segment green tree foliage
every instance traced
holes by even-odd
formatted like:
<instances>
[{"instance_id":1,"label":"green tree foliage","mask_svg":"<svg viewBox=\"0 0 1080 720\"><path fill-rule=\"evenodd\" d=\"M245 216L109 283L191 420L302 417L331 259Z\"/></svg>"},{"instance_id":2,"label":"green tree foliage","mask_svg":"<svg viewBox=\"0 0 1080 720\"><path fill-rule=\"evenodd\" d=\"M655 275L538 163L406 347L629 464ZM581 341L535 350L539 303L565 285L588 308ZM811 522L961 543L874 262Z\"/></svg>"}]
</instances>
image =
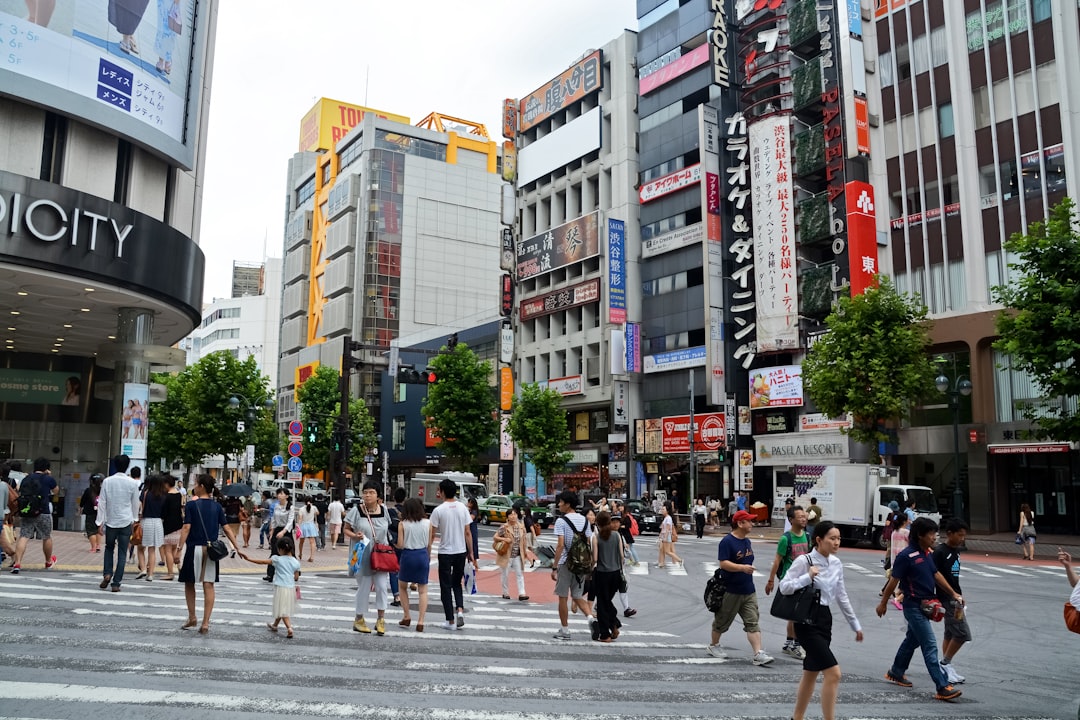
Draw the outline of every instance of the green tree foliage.
<instances>
[{"instance_id":1,"label":"green tree foliage","mask_svg":"<svg viewBox=\"0 0 1080 720\"><path fill-rule=\"evenodd\" d=\"M491 368L489 364L478 359L473 351L463 342L458 342L451 351L446 348L429 363L437 375L437 383L427 386L427 395L422 408L426 425L438 434L437 446L457 469L466 469L475 464L479 456L489 450L495 443L498 431L498 422L495 415L497 404L495 393L489 381Z\"/></svg>"},{"instance_id":2,"label":"green tree foliage","mask_svg":"<svg viewBox=\"0 0 1080 720\"><path fill-rule=\"evenodd\" d=\"M558 392L536 384L523 385L513 402L513 411L508 424L508 433L525 457L534 464L544 478L550 479L569 462L573 455L567 450L570 440L570 431L565 410L561 407L562 397Z\"/></svg>"},{"instance_id":3,"label":"green tree foliage","mask_svg":"<svg viewBox=\"0 0 1080 720\"><path fill-rule=\"evenodd\" d=\"M1016 233L1005 244L1005 249L1019 259L1009 265L1015 272L1010 285L993 287L993 298L1008 308L997 316L996 325L1000 337L993 346L1010 357L1014 369L1026 372L1032 376L1050 402L1024 408L1025 415L1036 422L1046 436L1059 441L1080 441L1080 417L1070 412L1060 400L1080 395L1080 236L1074 201L1066 197L1052 209L1046 221L1031 223L1027 235Z\"/></svg>"},{"instance_id":4,"label":"green tree foliage","mask_svg":"<svg viewBox=\"0 0 1080 720\"><path fill-rule=\"evenodd\" d=\"M253 357L240 361L226 351L210 354L175 376L157 375L153 379L166 385L169 395L164 403L151 403L149 417L153 424L148 442L148 456L151 464L163 458L167 463L178 460L188 465L198 464L206 456L223 455L227 468L250 442L256 445L255 468L265 466L279 447L273 409L265 407L266 399L273 399L268 379L261 374ZM233 408L229 401L234 395L240 402L240 407ZM245 422L245 431L238 430L239 421Z\"/></svg>"},{"instance_id":5,"label":"green tree foliage","mask_svg":"<svg viewBox=\"0 0 1080 720\"><path fill-rule=\"evenodd\" d=\"M331 449L336 442L340 445L340 438L335 438L334 428L340 413L339 373L329 366L320 365L312 376L303 383L297 392L297 401L302 405L301 420L305 426L304 449L302 458L309 471L315 472L329 469L329 458ZM359 398L351 398L349 404L351 452L347 463L353 467L359 467L363 461L365 447L374 446L374 422L363 400ZM311 442L306 435L306 430L316 423L319 429L315 442Z\"/></svg>"},{"instance_id":6,"label":"green tree foliage","mask_svg":"<svg viewBox=\"0 0 1080 720\"><path fill-rule=\"evenodd\" d=\"M804 385L809 396L820 411L835 417L851 412L854 419L852 428L846 432L857 442L870 444L876 462L878 442L890 440L883 426L894 425L908 416L911 407L934 391L935 369L928 355L930 344L925 307L915 298L901 296L887 278L879 276L878 285L855 297L842 297L826 321L829 331L813 345L802 365Z\"/></svg>"}]
</instances>

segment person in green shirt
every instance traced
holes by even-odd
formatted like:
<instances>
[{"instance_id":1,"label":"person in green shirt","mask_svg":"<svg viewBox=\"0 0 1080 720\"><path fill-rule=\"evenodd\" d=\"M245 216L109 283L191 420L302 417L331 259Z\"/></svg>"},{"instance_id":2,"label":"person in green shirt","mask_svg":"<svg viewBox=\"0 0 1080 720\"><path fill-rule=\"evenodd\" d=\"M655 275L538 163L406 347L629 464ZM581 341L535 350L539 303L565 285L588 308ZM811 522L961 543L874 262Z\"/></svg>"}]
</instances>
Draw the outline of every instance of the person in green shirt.
<instances>
[{"instance_id":1,"label":"person in green shirt","mask_svg":"<svg viewBox=\"0 0 1080 720\"><path fill-rule=\"evenodd\" d=\"M791 530L784 533L780 538L765 589L767 595L771 594L776 581L783 578L795 559L809 552L811 548L809 536L806 532L807 522L807 511L797 504L787 509ZM795 636L793 622L788 621L787 625L786 640L782 650L784 654L800 660L805 658L805 653Z\"/></svg>"}]
</instances>

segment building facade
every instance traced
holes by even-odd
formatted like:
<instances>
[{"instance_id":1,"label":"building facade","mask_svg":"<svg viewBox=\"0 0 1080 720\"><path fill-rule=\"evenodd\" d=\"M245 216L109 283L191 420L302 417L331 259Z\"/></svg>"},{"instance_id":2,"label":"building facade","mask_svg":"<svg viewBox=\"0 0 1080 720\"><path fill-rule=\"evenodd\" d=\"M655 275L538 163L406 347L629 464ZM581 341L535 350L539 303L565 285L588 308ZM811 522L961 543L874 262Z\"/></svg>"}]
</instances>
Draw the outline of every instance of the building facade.
<instances>
[{"instance_id":1,"label":"building facade","mask_svg":"<svg viewBox=\"0 0 1080 720\"><path fill-rule=\"evenodd\" d=\"M391 341L400 336L441 329L455 330L462 319L497 308L500 193L500 161L497 147L480 124L433 114L414 127L405 117L322 99L302 126L301 151L290 161L282 286L279 380L279 420L283 425L298 417L293 390L318 363L340 367L344 336L363 344L364 363L352 380L352 394L364 399L377 424L381 416L382 382ZM327 119L346 119L343 127Z\"/></svg>"},{"instance_id":2,"label":"building facade","mask_svg":"<svg viewBox=\"0 0 1080 720\"><path fill-rule=\"evenodd\" d=\"M64 4L28 19L22 4L9 3L0 20L12 36L9 59L0 70L0 278L0 307L3 313L0 364L0 456L28 463L37 456L48 457L65 493L68 516L91 471L107 471L110 456L125 451L137 466L145 464L150 371L183 368L184 354L171 346L189 333L201 319L204 256L198 245L202 186L217 9L215 0L180 0L181 31L164 40L173 50L169 77L120 48L121 35L109 24L106 0ZM156 28L145 22L136 31L136 42L153 49ZM78 79L77 68L87 69L89 80Z\"/></svg>"},{"instance_id":3,"label":"building facade","mask_svg":"<svg viewBox=\"0 0 1080 720\"><path fill-rule=\"evenodd\" d=\"M637 180L635 34L628 30L598 50L590 51L555 78L526 97L507 101L511 125L503 130L516 150L517 217L512 254L502 264L517 284L512 313L515 324L515 385L542 383L562 394L571 425L571 448L576 455L566 476L542 479L538 488L535 473L523 467L525 492L543 494L561 489L564 478L579 487L597 484L619 495L627 490L626 442L634 407L641 404L640 380L632 381L626 367L625 327L639 323L640 297L637 262L640 247L635 187Z\"/></svg>"},{"instance_id":4,"label":"building facade","mask_svg":"<svg viewBox=\"0 0 1080 720\"><path fill-rule=\"evenodd\" d=\"M949 495L958 481L976 530L1007 531L1015 528L1021 502L1030 504L1045 531L1078 532L1077 452L1068 444L1038 441L1021 408L1041 395L1029 376L1011 369L1008 358L992 348L999 306L993 302L992 287L1009 283L1012 272L1002 242L1044 217L1068 193L1068 179L1080 171L1077 129L1072 120L1080 104L1077 3L1036 0L875 3L873 34L877 51L867 55L881 90L872 113L880 121L871 131L874 182L882 210L878 230L887 237L888 252L883 254L900 289L920 294L930 310L935 353L950 384L970 378L972 395L960 398L958 468L954 459L953 426L947 398L918 410L911 425L899 433L900 464L907 477Z\"/></svg>"}]
</instances>

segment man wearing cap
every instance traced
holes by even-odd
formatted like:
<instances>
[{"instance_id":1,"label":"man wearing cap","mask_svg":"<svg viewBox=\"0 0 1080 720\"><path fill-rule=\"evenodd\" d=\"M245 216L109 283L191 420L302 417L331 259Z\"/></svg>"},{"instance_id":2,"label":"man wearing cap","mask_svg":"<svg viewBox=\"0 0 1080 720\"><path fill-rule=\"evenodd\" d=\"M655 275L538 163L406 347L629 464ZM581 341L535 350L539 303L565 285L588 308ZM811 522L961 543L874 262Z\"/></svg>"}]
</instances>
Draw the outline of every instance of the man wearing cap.
<instances>
[{"instance_id":1,"label":"man wearing cap","mask_svg":"<svg viewBox=\"0 0 1080 720\"><path fill-rule=\"evenodd\" d=\"M720 610L714 613L710 643L706 650L710 656L722 659L728 657L720 645L721 635L729 629L737 615L741 617L748 640L754 653L752 663L759 666L772 663L774 658L764 653L759 625L759 612L755 589L752 577L754 556L750 540L748 536L753 527L753 516L745 510L739 510L733 515L732 522L733 531L721 540L718 550L718 558L726 586Z\"/></svg>"}]
</instances>

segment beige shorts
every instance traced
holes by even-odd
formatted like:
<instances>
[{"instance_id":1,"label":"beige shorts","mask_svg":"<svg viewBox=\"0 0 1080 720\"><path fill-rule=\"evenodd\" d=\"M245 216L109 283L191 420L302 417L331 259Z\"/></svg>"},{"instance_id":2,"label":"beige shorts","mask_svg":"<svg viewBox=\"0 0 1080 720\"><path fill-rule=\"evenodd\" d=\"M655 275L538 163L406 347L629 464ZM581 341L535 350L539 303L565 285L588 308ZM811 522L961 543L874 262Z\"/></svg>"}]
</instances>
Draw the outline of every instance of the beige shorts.
<instances>
[{"instance_id":1,"label":"beige shorts","mask_svg":"<svg viewBox=\"0 0 1080 720\"><path fill-rule=\"evenodd\" d=\"M561 598L568 597L575 599L579 599L584 597L584 578L571 574L565 562L558 566L555 592L556 596Z\"/></svg>"},{"instance_id":2,"label":"beige shorts","mask_svg":"<svg viewBox=\"0 0 1080 720\"><path fill-rule=\"evenodd\" d=\"M756 594L735 594L728 592L724 596L720 610L715 613L711 629L719 634L727 633L737 616L742 618L745 632L750 633L759 632L759 611Z\"/></svg>"}]
</instances>

